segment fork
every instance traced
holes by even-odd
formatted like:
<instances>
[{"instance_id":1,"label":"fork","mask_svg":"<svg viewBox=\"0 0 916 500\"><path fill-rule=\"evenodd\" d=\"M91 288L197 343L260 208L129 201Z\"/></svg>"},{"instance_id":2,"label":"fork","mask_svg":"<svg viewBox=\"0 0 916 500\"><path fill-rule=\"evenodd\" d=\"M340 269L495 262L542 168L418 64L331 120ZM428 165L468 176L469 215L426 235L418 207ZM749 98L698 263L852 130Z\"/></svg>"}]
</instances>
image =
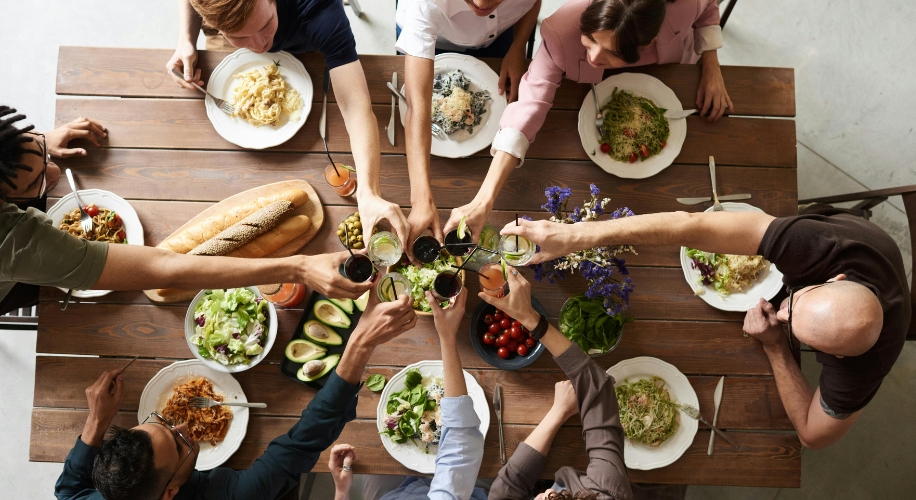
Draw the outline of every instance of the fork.
<instances>
[{"instance_id":1,"label":"fork","mask_svg":"<svg viewBox=\"0 0 916 500\"><path fill-rule=\"evenodd\" d=\"M717 212L725 210L724 209L719 201L717 194L716 181L715 164L714 157L710 155L709 160L709 165L712 185L713 201L714 199L713 211Z\"/></svg>"},{"instance_id":2,"label":"fork","mask_svg":"<svg viewBox=\"0 0 916 500\"><path fill-rule=\"evenodd\" d=\"M600 138L604 136L604 118L602 113L598 102L596 84L591 84L593 98L595 103L596 111L595 126Z\"/></svg>"},{"instance_id":3,"label":"fork","mask_svg":"<svg viewBox=\"0 0 916 500\"><path fill-rule=\"evenodd\" d=\"M79 197L79 196L71 170L72 169L66 168L66 175L72 190L80 211L80 224L82 231L88 235L93 229L93 224L92 217L87 214L84 209L84 205Z\"/></svg>"},{"instance_id":4,"label":"fork","mask_svg":"<svg viewBox=\"0 0 916 500\"><path fill-rule=\"evenodd\" d=\"M431 132L437 139L444 140L444 133L440 127L436 123L431 123ZM406 106L407 100L405 96L395 87L389 82L386 83L390 91L403 101Z\"/></svg>"},{"instance_id":5,"label":"fork","mask_svg":"<svg viewBox=\"0 0 916 500\"><path fill-rule=\"evenodd\" d=\"M206 409L215 406L233 406L253 408L265 408L268 406L264 403L239 403L221 402L205 397L191 397L188 406L195 408L201 408Z\"/></svg>"},{"instance_id":6,"label":"fork","mask_svg":"<svg viewBox=\"0 0 916 500\"><path fill-rule=\"evenodd\" d=\"M211 94L206 90L193 82L187 82L192 85L198 90L206 95L211 97L216 103L219 109L228 114L233 115L235 114L235 109L233 105L222 99L216 97ZM175 75L183 80L185 78L183 74L176 69L172 68L171 72Z\"/></svg>"},{"instance_id":7,"label":"fork","mask_svg":"<svg viewBox=\"0 0 916 500\"><path fill-rule=\"evenodd\" d=\"M740 447L731 440L727 434L716 427L709 422L702 416L697 408L687 404L681 404L679 407L683 412L692 418L698 420L706 425L737 449L740 450Z\"/></svg>"}]
</instances>

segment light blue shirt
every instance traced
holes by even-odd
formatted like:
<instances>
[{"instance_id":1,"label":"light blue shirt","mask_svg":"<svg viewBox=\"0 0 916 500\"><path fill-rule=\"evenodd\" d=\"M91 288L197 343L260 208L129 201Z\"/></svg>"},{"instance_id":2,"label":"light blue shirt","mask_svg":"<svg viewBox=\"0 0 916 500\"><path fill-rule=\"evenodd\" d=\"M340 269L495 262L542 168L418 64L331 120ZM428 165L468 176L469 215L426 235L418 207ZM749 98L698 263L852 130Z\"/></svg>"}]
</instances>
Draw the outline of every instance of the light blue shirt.
<instances>
[{"instance_id":1,"label":"light blue shirt","mask_svg":"<svg viewBox=\"0 0 916 500\"><path fill-rule=\"evenodd\" d=\"M441 399L442 429L433 478L417 477L409 477L396 489L383 496L380 500L424 500L428 498L434 500L487 500L487 494L483 488L474 488L483 456L484 439L479 429L480 420L473 407L473 402L469 396L464 395L454 398L445 398Z\"/></svg>"}]
</instances>

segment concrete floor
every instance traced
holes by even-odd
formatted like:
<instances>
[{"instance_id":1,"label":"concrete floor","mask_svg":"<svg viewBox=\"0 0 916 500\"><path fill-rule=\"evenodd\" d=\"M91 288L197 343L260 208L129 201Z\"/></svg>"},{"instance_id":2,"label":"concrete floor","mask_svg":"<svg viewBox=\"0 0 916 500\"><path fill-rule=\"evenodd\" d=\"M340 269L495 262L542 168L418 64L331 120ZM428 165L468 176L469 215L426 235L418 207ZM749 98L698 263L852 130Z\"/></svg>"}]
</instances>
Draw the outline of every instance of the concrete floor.
<instances>
[{"instance_id":1,"label":"concrete floor","mask_svg":"<svg viewBox=\"0 0 916 500\"><path fill-rule=\"evenodd\" d=\"M725 46L719 53L721 64L793 67L796 79L799 194L801 198L916 183L916 151L912 122L916 112L916 93L912 92L916 71L911 49L916 43L916 32L908 28L916 24L916 11L909 0L811 0L802 3L785 0L740 0L725 31ZM58 46L63 45L172 48L178 35L176 1L128 2L109 0L56 1L34 0L23 2L3 2L4 25L0 30L1 103L17 106L42 131L54 125L54 89ZM823 450L803 453L802 489L690 487L689 499L750 499L829 498L882 499L911 498L916 486L916 427L908 418L916 413L916 347L910 343L856 426L841 442ZM4 453L0 454L0 491L15 492L15 498L50 498L61 465L28 462L28 442L35 362L35 332L0 332L0 418L4 423L2 437ZM360 53L392 53L394 0L362 0L363 18L351 17ZM905 216L899 198L876 209L874 219L901 244L909 270L911 252ZM320 474L312 498L329 498L330 476ZM816 381L818 366L810 355L804 355L802 365L810 381ZM563 0L544 0L542 19L556 10ZM355 487L352 499L362 498Z\"/></svg>"}]
</instances>

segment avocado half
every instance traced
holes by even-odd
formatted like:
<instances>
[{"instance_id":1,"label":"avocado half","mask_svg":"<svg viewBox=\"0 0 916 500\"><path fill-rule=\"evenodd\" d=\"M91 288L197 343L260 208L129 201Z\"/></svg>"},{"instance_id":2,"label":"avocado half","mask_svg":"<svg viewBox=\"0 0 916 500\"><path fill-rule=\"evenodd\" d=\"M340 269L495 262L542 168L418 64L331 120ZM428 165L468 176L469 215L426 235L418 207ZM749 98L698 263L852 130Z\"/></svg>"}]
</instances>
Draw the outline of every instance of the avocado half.
<instances>
[{"instance_id":1,"label":"avocado half","mask_svg":"<svg viewBox=\"0 0 916 500\"><path fill-rule=\"evenodd\" d=\"M348 298L342 299L335 299L331 298L330 301L339 307L343 310L348 314L352 314L354 310L354 301Z\"/></svg>"},{"instance_id":2,"label":"avocado half","mask_svg":"<svg viewBox=\"0 0 916 500\"><path fill-rule=\"evenodd\" d=\"M306 338L320 345L333 346L340 346L343 342L342 337L330 327L316 320L309 320L303 326L303 333Z\"/></svg>"},{"instance_id":3,"label":"avocado half","mask_svg":"<svg viewBox=\"0 0 916 500\"><path fill-rule=\"evenodd\" d=\"M298 339L290 342L286 347L285 354L290 361L298 363L305 363L309 361L325 357L327 350L326 348L304 339Z\"/></svg>"},{"instance_id":4,"label":"avocado half","mask_svg":"<svg viewBox=\"0 0 916 500\"><path fill-rule=\"evenodd\" d=\"M318 360L313 360L305 364L297 372L297 377L300 381L307 382L315 381L327 375L330 371L336 367L339 362L341 355L339 354L334 354ZM312 368L312 363L323 363L324 365L319 372L317 372L312 376L307 375L307 369Z\"/></svg>"},{"instance_id":5,"label":"avocado half","mask_svg":"<svg viewBox=\"0 0 916 500\"><path fill-rule=\"evenodd\" d=\"M364 312L368 304L370 291L366 291L363 295L354 301L355 306L359 311Z\"/></svg>"},{"instance_id":6,"label":"avocado half","mask_svg":"<svg viewBox=\"0 0 916 500\"><path fill-rule=\"evenodd\" d=\"M328 326L342 328L347 328L351 325L351 321L347 314L338 306L328 300L320 300L315 303L313 311L316 319Z\"/></svg>"}]
</instances>

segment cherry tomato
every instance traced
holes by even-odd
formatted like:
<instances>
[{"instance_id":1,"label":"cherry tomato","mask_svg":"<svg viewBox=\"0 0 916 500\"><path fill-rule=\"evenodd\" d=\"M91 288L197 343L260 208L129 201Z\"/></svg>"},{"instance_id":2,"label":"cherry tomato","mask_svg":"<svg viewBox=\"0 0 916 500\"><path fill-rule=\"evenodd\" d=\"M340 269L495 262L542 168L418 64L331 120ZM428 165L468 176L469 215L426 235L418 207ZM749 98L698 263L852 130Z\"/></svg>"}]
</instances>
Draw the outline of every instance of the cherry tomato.
<instances>
[{"instance_id":1,"label":"cherry tomato","mask_svg":"<svg viewBox=\"0 0 916 500\"><path fill-rule=\"evenodd\" d=\"M521 335L521 331L518 327L514 326L512 326L509 330L510 337L514 339L519 339Z\"/></svg>"},{"instance_id":2,"label":"cherry tomato","mask_svg":"<svg viewBox=\"0 0 916 500\"><path fill-rule=\"evenodd\" d=\"M521 345L518 341L513 339L514 340L510 340L509 344L505 347L509 347L510 352L515 352L519 346L520 345Z\"/></svg>"},{"instance_id":3,"label":"cherry tomato","mask_svg":"<svg viewBox=\"0 0 916 500\"><path fill-rule=\"evenodd\" d=\"M492 323L488 328L488 332L492 334L495 334L500 331L500 325L496 323Z\"/></svg>"},{"instance_id":4,"label":"cherry tomato","mask_svg":"<svg viewBox=\"0 0 916 500\"><path fill-rule=\"evenodd\" d=\"M508 348L504 347L500 347L497 352L498 356L503 359L507 359L510 357L511 353Z\"/></svg>"},{"instance_id":5,"label":"cherry tomato","mask_svg":"<svg viewBox=\"0 0 916 500\"><path fill-rule=\"evenodd\" d=\"M500 346L501 347L507 346L510 342L511 341L510 337L504 334L505 335L500 335L496 340L496 345Z\"/></svg>"},{"instance_id":6,"label":"cherry tomato","mask_svg":"<svg viewBox=\"0 0 916 500\"><path fill-rule=\"evenodd\" d=\"M639 153L641 157L645 158L649 157L650 153L648 146L645 144L640 144L639 149Z\"/></svg>"},{"instance_id":7,"label":"cherry tomato","mask_svg":"<svg viewBox=\"0 0 916 500\"><path fill-rule=\"evenodd\" d=\"M635 163L637 159L637 154L634 152L632 152L629 157L629 163Z\"/></svg>"},{"instance_id":8,"label":"cherry tomato","mask_svg":"<svg viewBox=\"0 0 916 500\"><path fill-rule=\"evenodd\" d=\"M484 334L482 338L482 342L486 345L493 345L495 342L495 337L491 334L487 333L485 334Z\"/></svg>"},{"instance_id":9,"label":"cherry tomato","mask_svg":"<svg viewBox=\"0 0 916 500\"><path fill-rule=\"evenodd\" d=\"M504 314L502 313L498 312L493 315L494 323L499 323L504 318Z\"/></svg>"},{"instance_id":10,"label":"cherry tomato","mask_svg":"<svg viewBox=\"0 0 916 500\"><path fill-rule=\"evenodd\" d=\"M511 325L511 320L507 318L504 317L504 318L500 320L500 327L506 329L510 327Z\"/></svg>"},{"instance_id":11,"label":"cherry tomato","mask_svg":"<svg viewBox=\"0 0 916 500\"><path fill-rule=\"evenodd\" d=\"M528 352L528 347L524 344L520 344L519 346L518 344L516 351L519 356L527 356Z\"/></svg>"},{"instance_id":12,"label":"cherry tomato","mask_svg":"<svg viewBox=\"0 0 916 500\"><path fill-rule=\"evenodd\" d=\"M121 241L126 241L126 232L123 230L121 230L116 233L116 237Z\"/></svg>"},{"instance_id":13,"label":"cherry tomato","mask_svg":"<svg viewBox=\"0 0 916 500\"><path fill-rule=\"evenodd\" d=\"M633 130L629 129L624 129L623 131L623 135L626 137L630 138L634 138L636 134L635 133Z\"/></svg>"},{"instance_id":14,"label":"cherry tomato","mask_svg":"<svg viewBox=\"0 0 916 500\"><path fill-rule=\"evenodd\" d=\"M503 312L497 308L495 308L495 313L493 314L503 314Z\"/></svg>"},{"instance_id":15,"label":"cherry tomato","mask_svg":"<svg viewBox=\"0 0 916 500\"><path fill-rule=\"evenodd\" d=\"M509 329L504 329L503 331L502 329L501 335L505 335L511 339L511 333Z\"/></svg>"},{"instance_id":16,"label":"cherry tomato","mask_svg":"<svg viewBox=\"0 0 916 500\"><path fill-rule=\"evenodd\" d=\"M661 141L661 147L663 148L667 145L666 141Z\"/></svg>"},{"instance_id":17,"label":"cherry tomato","mask_svg":"<svg viewBox=\"0 0 916 500\"><path fill-rule=\"evenodd\" d=\"M529 331L523 324L521 327L522 332L528 334L529 332Z\"/></svg>"},{"instance_id":18,"label":"cherry tomato","mask_svg":"<svg viewBox=\"0 0 916 500\"><path fill-rule=\"evenodd\" d=\"M115 214L114 214L112 218L107 222L108 226L114 228L121 227L122 223L121 217L119 215Z\"/></svg>"},{"instance_id":19,"label":"cherry tomato","mask_svg":"<svg viewBox=\"0 0 916 500\"><path fill-rule=\"evenodd\" d=\"M493 323L494 321L493 315L492 314L488 314L484 316L484 323L488 325Z\"/></svg>"},{"instance_id":20,"label":"cherry tomato","mask_svg":"<svg viewBox=\"0 0 916 500\"><path fill-rule=\"evenodd\" d=\"M514 327L518 327L520 330L523 326L520 321L516 320L512 320L512 326Z\"/></svg>"},{"instance_id":21,"label":"cherry tomato","mask_svg":"<svg viewBox=\"0 0 916 500\"><path fill-rule=\"evenodd\" d=\"M527 348L532 349L536 347L537 343L538 342L534 339L529 337L525 340L525 344Z\"/></svg>"},{"instance_id":22,"label":"cherry tomato","mask_svg":"<svg viewBox=\"0 0 916 500\"><path fill-rule=\"evenodd\" d=\"M98 207L94 205L90 205L83 207L84 212L86 212L90 217L94 217L98 215L99 211Z\"/></svg>"},{"instance_id":23,"label":"cherry tomato","mask_svg":"<svg viewBox=\"0 0 916 500\"><path fill-rule=\"evenodd\" d=\"M609 144L607 143L601 143L600 146L600 151L603 153L607 154L610 152L611 148Z\"/></svg>"}]
</instances>

